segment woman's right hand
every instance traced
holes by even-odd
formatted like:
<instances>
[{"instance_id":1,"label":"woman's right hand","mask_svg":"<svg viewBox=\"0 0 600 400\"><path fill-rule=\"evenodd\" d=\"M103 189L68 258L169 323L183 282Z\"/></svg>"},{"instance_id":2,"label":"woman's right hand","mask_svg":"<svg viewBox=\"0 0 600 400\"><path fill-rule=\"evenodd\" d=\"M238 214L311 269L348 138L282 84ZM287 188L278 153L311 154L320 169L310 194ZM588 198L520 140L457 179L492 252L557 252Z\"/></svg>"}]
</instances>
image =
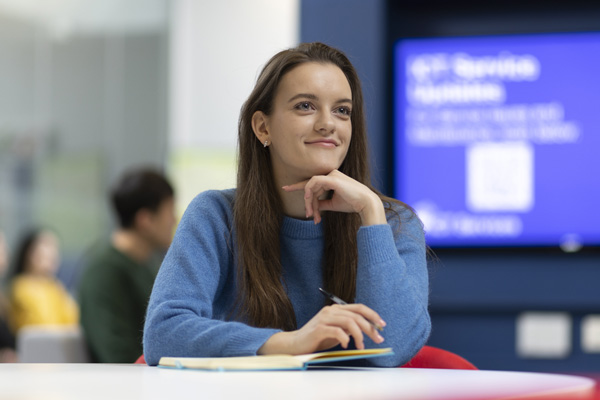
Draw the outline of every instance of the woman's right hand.
<instances>
[{"instance_id":1,"label":"woman's right hand","mask_svg":"<svg viewBox=\"0 0 600 400\"><path fill-rule=\"evenodd\" d=\"M258 351L257 354L290 354L294 355L311 353L328 349L339 344L346 349L352 336L357 349L364 349L364 338L365 334L378 344L385 340L369 321L385 326L385 323L377 313L363 304L355 304L339 305L335 304L323 308L309 321L301 328L294 331L277 333L270 337Z\"/></svg>"}]
</instances>

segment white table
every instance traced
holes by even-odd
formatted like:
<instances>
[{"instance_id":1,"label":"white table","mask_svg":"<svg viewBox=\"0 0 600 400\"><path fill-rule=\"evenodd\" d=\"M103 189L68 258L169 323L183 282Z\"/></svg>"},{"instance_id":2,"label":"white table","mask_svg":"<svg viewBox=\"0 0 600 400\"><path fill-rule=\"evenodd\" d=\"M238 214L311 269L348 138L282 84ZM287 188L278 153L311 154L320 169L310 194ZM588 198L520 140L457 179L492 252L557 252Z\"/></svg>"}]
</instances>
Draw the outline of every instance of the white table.
<instances>
[{"instance_id":1,"label":"white table","mask_svg":"<svg viewBox=\"0 0 600 400\"><path fill-rule=\"evenodd\" d=\"M0 364L0 399L17 399L21 400L38 399L59 400L106 399L110 400L127 399L158 399L162 400L203 399L247 399L322 400L435 399L493 399L510 397L523 398L529 396L556 395L560 398L585 398L593 392L595 383L592 379L566 375L514 372L465 370L405 369L352 369L258 372L217 372L167 369L131 364Z\"/></svg>"}]
</instances>

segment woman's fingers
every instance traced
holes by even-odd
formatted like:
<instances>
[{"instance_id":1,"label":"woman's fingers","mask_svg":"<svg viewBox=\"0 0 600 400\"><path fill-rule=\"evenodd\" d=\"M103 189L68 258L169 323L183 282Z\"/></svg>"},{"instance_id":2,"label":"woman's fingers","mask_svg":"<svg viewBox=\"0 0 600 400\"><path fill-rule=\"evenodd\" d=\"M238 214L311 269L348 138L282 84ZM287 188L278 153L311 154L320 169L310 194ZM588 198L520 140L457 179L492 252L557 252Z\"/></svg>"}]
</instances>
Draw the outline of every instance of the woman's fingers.
<instances>
[{"instance_id":1,"label":"woman's fingers","mask_svg":"<svg viewBox=\"0 0 600 400\"><path fill-rule=\"evenodd\" d=\"M366 333L375 343L382 343L384 339L374 325L378 325L384 327L386 324L376 312L363 304L350 304L343 306L343 307L352 312L355 317L355 321L360 328L362 332Z\"/></svg>"},{"instance_id":2,"label":"woman's fingers","mask_svg":"<svg viewBox=\"0 0 600 400\"><path fill-rule=\"evenodd\" d=\"M312 198L312 191L308 188L305 187L309 181L307 180L288 185L283 186L282 189L287 192L292 192L301 190L305 191L304 195L305 209L307 218L313 215Z\"/></svg>"},{"instance_id":3,"label":"woman's fingers","mask_svg":"<svg viewBox=\"0 0 600 400\"><path fill-rule=\"evenodd\" d=\"M366 186L337 170L333 170L328 175L314 176L308 180L295 183L291 185L283 186L283 190L290 192L304 190L306 217L313 217L315 223L321 223L321 211L331 211L351 213L359 213L363 225L370 225L386 223L385 212L380 198Z\"/></svg>"},{"instance_id":4,"label":"woman's fingers","mask_svg":"<svg viewBox=\"0 0 600 400\"><path fill-rule=\"evenodd\" d=\"M332 305L323 309L323 322L328 325L337 326L343 329L348 335L353 337L356 346L359 350L364 348L364 337L363 333L369 337L376 343L382 343L384 339L369 321L385 324L381 319L378 314L369 308L361 304L351 304L347 305Z\"/></svg>"},{"instance_id":5,"label":"woman's fingers","mask_svg":"<svg viewBox=\"0 0 600 400\"><path fill-rule=\"evenodd\" d=\"M276 333L260 348L260 354L286 353L291 354L302 354L329 349L337 345L348 348L351 337L357 349L365 349L364 338L366 334L376 343L382 343L383 339L369 321L367 317L384 324L377 313L362 304L334 305L323 307L317 314L300 329L293 331Z\"/></svg>"},{"instance_id":6,"label":"woman's fingers","mask_svg":"<svg viewBox=\"0 0 600 400\"><path fill-rule=\"evenodd\" d=\"M322 344L329 343L323 349L333 347L337 344L340 344L345 350L348 346L350 341L350 335L343 329L338 326L325 325L320 327L320 332L318 332L318 337L317 342ZM336 343L330 346L332 338Z\"/></svg>"},{"instance_id":7,"label":"woman's fingers","mask_svg":"<svg viewBox=\"0 0 600 400\"><path fill-rule=\"evenodd\" d=\"M309 200L311 211L311 215L313 215L315 224L317 224L321 222L319 199L318 197L313 195L311 200Z\"/></svg>"},{"instance_id":8,"label":"woman's fingers","mask_svg":"<svg viewBox=\"0 0 600 400\"><path fill-rule=\"evenodd\" d=\"M329 321L330 325L340 327L345 334L348 339L344 343L340 342L345 349L349 341L349 337L353 338L357 349L364 349L364 336L362 330L364 327L360 326L359 322L350 316L344 315L337 315Z\"/></svg>"},{"instance_id":9,"label":"woman's fingers","mask_svg":"<svg viewBox=\"0 0 600 400\"><path fill-rule=\"evenodd\" d=\"M347 307L351 310L361 315L366 319L371 322L383 328L386 324L384 320L379 316L379 314L370 308L363 304L357 303L352 304L348 304Z\"/></svg>"},{"instance_id":10,"label":"woman's fingers","mask_svg":"<svg viewBox=\"0 0 600 400\"><path fill-rule=\"evenodd\" d=\"M282 187L285 191L290 192L291 192L304 189L304 188L308 182L308 180L303 181L299 182L290 185L286 185Z\"/></svg>"},{"instance_id":11,"label":"woman's fingers","mask_svg":"<svg viewBox=\"0 0 600 400\"><path fill-rule=\"evenodd\" d=\"M337 186L333 184L331 176L316 176L307 181L304 185L304 198L307 217L313 217L315 224L321 223L321 211L329 210L333 210L335 209L331 206L332 202L331 198L332 192Z\"/></svg>"},{"instance_id":12,"label":"woman's fingers","mask_svg":"<svg viewBox=\"0 0 600 400\"><path fill-rule=\"evenodd\" d=\"M327 192L321 188L314 188L305 187L305 194L304 198L305 202L305 207L307 210L307 217L313 216L315 224L321 223L321 216L320 211L323 209L321 204L323 200L327 195Z\"/></svg>"},{"instance_id":13,"label":"woman's fingers","mask_svg":"<svg viewBox=\"0 0 600 400\"><path fill-rule=\"evenodd\" d=\"M321 185L313 185L309 186L307 185L315 179L313 179L296 183L292 185L283 186L282 188L287 192L291 192L300 190L304 190L304 198L306 217L314 217L315 223L319 223L321 220L320 210L323 209L321 203L327 194L327 191L323 189Z\"/></svg>"}]
</instances>

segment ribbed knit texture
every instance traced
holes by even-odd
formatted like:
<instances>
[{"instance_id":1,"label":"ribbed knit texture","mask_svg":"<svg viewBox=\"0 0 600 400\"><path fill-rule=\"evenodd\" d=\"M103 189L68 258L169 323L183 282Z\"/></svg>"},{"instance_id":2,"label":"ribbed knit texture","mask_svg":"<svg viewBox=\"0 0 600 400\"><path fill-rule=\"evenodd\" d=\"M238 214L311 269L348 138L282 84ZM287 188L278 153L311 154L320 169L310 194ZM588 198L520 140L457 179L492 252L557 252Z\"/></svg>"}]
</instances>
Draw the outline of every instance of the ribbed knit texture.
<instances>
[{"instance_id":1,"label":"ribbed knit texture","mask_svg":"<svg viewBox=\"0 0 600 400\"><path fill-rule=\"evenodd\" d=\"M184 215L155 282L148 309L144 332L144 351L147 362L156 366L161 356L179 356L202 357L254 355L267 339L280 330L253 327L239 321L230 321L230 312L235 296L235 236L232 212L235 190L209 191L200 194L192 201ZM409 360L426 342L431 328L427 307L428 301L428 281L423 230L420 221L407 210L397 208L402 220L398 229L398 218L392 215L388 225L378 225L360 228L358 234L359 263L357 281L356 302L365 304L377 311L387 323L382 335L386 340L378 346L365 336L365 347L393 347L396 356L375 358L366 361L373 366L398 366ZM325 300L318 290L322 285L323 231L321 224L285 217L280 234L284 284L295 311L298 327L304 326L325 304Z\"/></svg>"}]
</instances>

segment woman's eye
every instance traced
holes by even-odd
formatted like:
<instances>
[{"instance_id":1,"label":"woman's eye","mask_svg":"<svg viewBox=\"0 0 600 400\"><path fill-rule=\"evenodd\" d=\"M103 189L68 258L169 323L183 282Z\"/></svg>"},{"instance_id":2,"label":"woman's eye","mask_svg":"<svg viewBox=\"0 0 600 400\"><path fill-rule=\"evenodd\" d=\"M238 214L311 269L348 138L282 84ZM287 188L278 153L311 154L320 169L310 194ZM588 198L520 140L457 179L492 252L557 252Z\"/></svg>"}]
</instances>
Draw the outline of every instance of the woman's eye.
<instances>
[{"instance_id":1,"label":"woman's eye","mask_svg":"<svg viewBox=\"0 0 600 400\"><path fill-rule=\"evenodd\" d=\"M338 113L339 113L345 116L350 116L351 114L351 109L348 107L341 107L339 108L338 109Z\"/></svg>"},{"instance_id":2,"label":"woman's eye","mask_svg":"<svg viewBox=\"0 0 600 400\"><path fill-rule=\"evenodd\" d=\"M308 102L302 102L296 105L296 109L303 111L308 111L312 109L312 107L310 103Z\"/></svg>"}]
</instances>

